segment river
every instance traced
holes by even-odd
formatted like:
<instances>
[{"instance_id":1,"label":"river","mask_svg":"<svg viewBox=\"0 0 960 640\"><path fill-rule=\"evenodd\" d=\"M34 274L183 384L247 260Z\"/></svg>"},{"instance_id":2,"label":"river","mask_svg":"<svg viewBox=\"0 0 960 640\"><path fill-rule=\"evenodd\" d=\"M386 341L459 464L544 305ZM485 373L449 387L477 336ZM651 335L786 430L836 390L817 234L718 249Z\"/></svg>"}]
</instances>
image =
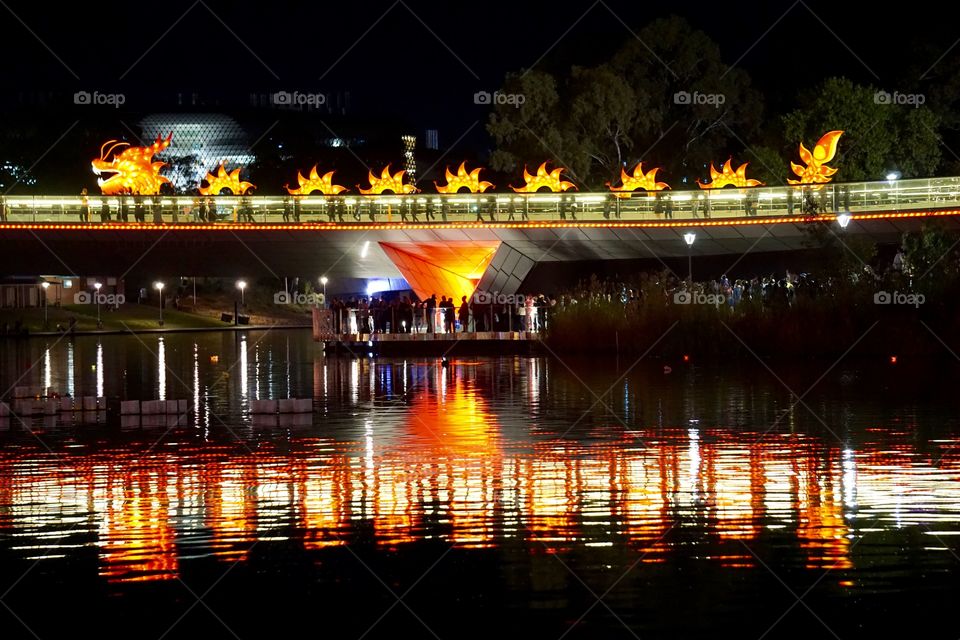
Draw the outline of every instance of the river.
<instances>
[{"instance_id":1,"label":"river","mask_svg":"<svg viewBox=\"0 0 960 640\"><path fill-rule=\"evenodd\" d=\"M531 357L420 359L325 356L304 330L31 339L0 343L0 388L38 384L75 396L104 395L112 408L104 417L0 418L0 598L5 637L110 637L284 637L308 629L335 638L421 637L652 638L701 637L708 632L745 637L839 637L954 628L952 605L960 594L960 431L955 368L918 363L850 362L705 364ZM121 399L187 399L192 409L184 415L119 419L114 405ZM314 398L312 415L250 416L252 399Z\"/></svg>"}]
</instances>

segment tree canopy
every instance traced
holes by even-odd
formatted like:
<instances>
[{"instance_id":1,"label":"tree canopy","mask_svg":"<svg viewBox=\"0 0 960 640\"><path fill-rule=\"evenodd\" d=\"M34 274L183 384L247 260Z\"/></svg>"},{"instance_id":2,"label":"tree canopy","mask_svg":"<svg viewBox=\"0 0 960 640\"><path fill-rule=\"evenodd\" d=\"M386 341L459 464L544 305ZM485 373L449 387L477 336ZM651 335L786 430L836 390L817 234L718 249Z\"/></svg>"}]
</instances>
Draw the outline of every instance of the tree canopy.
<instances>
[{"instance_id":1,"label":"tree canopy","mask_svg":"<svg viewBox=\"0 0 960 640\"><path fill-rule=\"evenodd\" d=\"M496 147L491 156L492 169L511 172L549 160L565 167L582 188L601 189L607 181L617 183L621 167L630 170L639 160L664 169L658 176L677 188L707 176L710 163L719 166L728 158L751 163L750 175L770 184L784 184L801 140L810 149L825 131L844 130L837 157L830 165L840 168L837 181L876 180L896 169L905 177L933 175L941 163L940 127L943 115L926 105L896 104L877 97L879 89L842 78L828 78L812 89L801 90L790 113L764 117L764 101L746 72L723 61L718 44L680 17L669 17L651 22L626 42L604 63L591 67L574 66L558 75L535 69L510 73L501 92L524 95L523 104L495 103L487 127Z\"/></svg>"}]
</instances>

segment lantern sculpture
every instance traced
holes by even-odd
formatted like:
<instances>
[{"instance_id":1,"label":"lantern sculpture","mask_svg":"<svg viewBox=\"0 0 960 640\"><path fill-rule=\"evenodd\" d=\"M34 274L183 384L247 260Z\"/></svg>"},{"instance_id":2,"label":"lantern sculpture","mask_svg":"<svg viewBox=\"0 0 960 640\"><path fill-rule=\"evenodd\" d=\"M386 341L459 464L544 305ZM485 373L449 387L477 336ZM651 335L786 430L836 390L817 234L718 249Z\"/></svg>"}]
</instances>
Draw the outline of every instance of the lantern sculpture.
<instances>
[{"instance_id":1,"label":"lantern sculpture","mask_svg":"<svg viewBox=\"0 0 960 640\"><path fill-rule=\"evenodd\" d=\"M360 193L365 195L376 194L381 194L386 191L391 191L396 194L404 194L415 193L417 190L415 186L411 184L404 184L403 179L406 172L403 170L399 171L395 174L391 174L390 169L389 163L382 171L378 179L372 172L368 172L368 178L370 185L368 189L359 188Z\"/></svg>"},{"instance_id":2,"label":"lantern sculpture","mask_svg":"<svg viewBox=\"0 0 960 640\"><path fill-rule=\"evenodd\" d=\"M563 192L576 187L572 182L566 181L561 179L561 175L564 169L559 167L551 171L547 171L547 162L544 162L538 167L536 175L531 175L525 166L523 175L525 183L522 187L511 187L515 192L522 193L535 193L541 188L545 187L554 192Z\"/></svg>"},{"instance_id":3,"label":"lantern sculpture","mask_svg":"<svg viewBox=\"0 0 960 640\"><path fill-rule=\"evenodd\" d=\"M606 183L612 192L615 192L616 197L623 198L629 197L629 193L638 189L649 191L657 191L670 188L668 184L664 182L658 182L655 177L660 168L654 168L644 174L642 162L637 164L632 173L628 175L625 170L621 169L621 186L614 186L609 182Z\"/></svg>"},{"instance_id":4,"label":"lantern sculpture","mask_svg":"<svg viewBox=\"0 0 960 640\"><path fill-rule=\"evenodd\" d=\"M715 189L727 186L732 186L740 188L760 186L764 184L758 180L746 177L746 172L749 162L745 162L734 171L732 168L732 158L726 161L723 166L721 171L717 171L712 163L710 167L711 183L701 183L698 179L697 183L701 189Z\"/></svg>"},{"instance_id":5,"label":"lantern sculpture","mask_svg":"<svg viewBox=\"0 0 960 640\"><path fill-rule=\"evenodd\" d=\"M305 178L300 171L297 177L299 187L295 189L285 187L289 194L294 195L308 195L316 190L325 195L335 195L347 190L347 188L340 185L333 184L333 179L334 171L330 171L326 173L321 177L318 173L316 164L309 172L309 178Z\"/></svg>"},{"instance_id":6,"label":"lantern sculpture","mask_svg":"<svg viewBox=\"0 0 960 640\"><path fill-rule=\"evenodd\" d=\"M224 188L229 189L232 194L241 195L245 193L251 188L256 188L252 183L240 180L240 167L228 173L226 170L223 162L221 162L215 175L209 171L205 179L208 184L207 187L200 187L199 191L203 195L219 195Z\"/></svg>"},{"instance_id":7,"label":"lantern sculpture","mask_svg":"<svg viewBox=\"0 0 960 640\"><path fill-rule=\"evenodd\" d=\"M799 155L805 166L791 162L791 170L798 176L798 180L788 179L788 183L793 185L806 184L827 183L831 181L832 177L839 169L827 166L827 163L833 160L836 154L839 139L844 131L834 130L824 134L815 145L812 152L807 149L801 141L799 148Z\"/></svg>"},{"instance_id":8,"label":"lantern sculpture","mask_svg":"<svg viewBox=\"0 0 960 640\"><path fill-rule=\"evenodd\" d=\"M134 194L153 195L158 193L162 185L171 181L158 173L165 163L152 161L154 155L166 149L171 144L172 132L165 140L160 134L152 145L132 147L126 142L111 140L102 145L100 157L92 160L92 170L98 177L97 182L104 195ZM107 180L101 177L103 173L112 174ZM115 153L119 147L124 149L118 153Z\"/></svg>"},{"instance_id":9,"label":"lantern sculpture","mask_svg":"<svg viewBox=\"0 0 960 640\"><path fill-rule=\"evenodd\" d=\"M447 166L445 173L447 185L438 185L434 182L436 188L439 193L456 193L462 188L466 188L472 193L481 193L494 186L489 182L480 180L479 177L482 168L477 168L467 173L464 161L459 166L456 175L452 174Z\"/></svg>"}]
</instances>

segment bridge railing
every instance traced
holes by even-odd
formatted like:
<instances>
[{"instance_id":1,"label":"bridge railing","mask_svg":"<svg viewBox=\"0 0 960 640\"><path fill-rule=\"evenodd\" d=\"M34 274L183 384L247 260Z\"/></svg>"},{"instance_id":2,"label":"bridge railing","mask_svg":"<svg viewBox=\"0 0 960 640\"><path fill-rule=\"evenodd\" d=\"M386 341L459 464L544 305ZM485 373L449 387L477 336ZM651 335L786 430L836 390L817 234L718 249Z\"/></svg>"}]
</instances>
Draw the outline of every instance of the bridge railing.
<instances>
[{"instance_id":1,"label":"bridge railing","mask_svg":"<svg viewBox=\"0 0 960 640\"><path fill-rule=\"evenodd\" d=\"M601 192L533 193L446 194L302 196L229 196L204 197L178 196L7 196L0 199L0 222L64 224L117 222L142 223L245 223L264 224L301 223L348 224L393 223L430 224L435 223L593 221L656 221L787 216L820 213L859 213L915 211L960 207L960 177L937 178L816 185L621 193Z\"/></svg>"}]
</instances>

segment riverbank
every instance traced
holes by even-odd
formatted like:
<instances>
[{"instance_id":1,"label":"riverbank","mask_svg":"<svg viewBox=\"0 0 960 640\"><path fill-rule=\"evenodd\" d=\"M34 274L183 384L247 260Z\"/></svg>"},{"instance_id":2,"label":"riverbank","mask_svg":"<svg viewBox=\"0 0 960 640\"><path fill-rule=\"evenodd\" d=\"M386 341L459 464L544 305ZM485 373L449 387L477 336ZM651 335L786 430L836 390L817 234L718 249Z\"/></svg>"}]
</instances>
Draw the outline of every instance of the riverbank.
<instances>
[{"instance_id":1,"label":"riverbank","mask_svg":"<svg viewBox=\"0 0 960 640\"><path fill-rule=\"evenodd\" d=\"M272 313L268 310L258 309L256 313L245 308L239 312L246 324L234 324L231 309L229 321L223 320L217 309L210 307L188 311L167 308L163 309L163 324L160 325L160 307L136 304L125 304L116 309L102 306L98 318L96 306L86 305L74 305L52 306L46 309L36 308L0 309L0 338L12 339L33 336L57 336L67 333L73 335L103 335L211 331L229 331L274 328L309 328L311 324L309 313L298 313L285 310L281 313Z\"/></svg>"}]
</instances>

